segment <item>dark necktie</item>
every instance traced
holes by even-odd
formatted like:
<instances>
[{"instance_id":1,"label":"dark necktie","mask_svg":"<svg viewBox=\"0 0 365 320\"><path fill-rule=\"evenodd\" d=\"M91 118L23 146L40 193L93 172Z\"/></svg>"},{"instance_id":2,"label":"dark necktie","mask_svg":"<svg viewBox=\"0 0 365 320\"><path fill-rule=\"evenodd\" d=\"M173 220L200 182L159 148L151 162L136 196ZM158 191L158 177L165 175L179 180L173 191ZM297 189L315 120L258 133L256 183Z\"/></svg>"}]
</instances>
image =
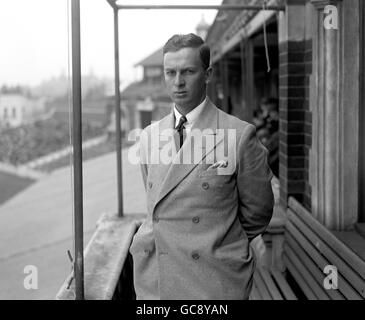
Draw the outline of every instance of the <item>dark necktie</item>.
<instances>
[{"instance_id":1,"label":"dark necktie","mask_svg":"<svg viewBox=\"0 0 365 320\"><path fill-rule=\"evenodd\" d=\"M187 121L187 119L184 115L182 116L181 116L178 124L176 128L176 129L179 134L180 148L182 147L184 140L183 130L185 129L184 125Z\"/></svg>"}]
</instances>

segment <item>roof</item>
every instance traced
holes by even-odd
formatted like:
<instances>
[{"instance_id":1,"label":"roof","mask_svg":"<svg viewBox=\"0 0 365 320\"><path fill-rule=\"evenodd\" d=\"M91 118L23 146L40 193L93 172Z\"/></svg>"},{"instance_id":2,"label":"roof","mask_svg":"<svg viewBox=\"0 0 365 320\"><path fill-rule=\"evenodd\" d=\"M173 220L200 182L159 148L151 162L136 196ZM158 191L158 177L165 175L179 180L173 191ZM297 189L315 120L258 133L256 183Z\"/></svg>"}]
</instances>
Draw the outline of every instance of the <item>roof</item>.
<instances>
[{"instance_id":1,"label":"roof","mask_svg":"<svg viewBox=\"0 0 365 320\"><path fill-rule=\"evenodd\" d=\"M141 81L139 82L134 82L125 88L121 93L121 98L125 100L134 99L139 100L143 100L147 97L149 97L153 100L166 101L170 101L167 91L166 86L162 83L153 83L145 81Z\"/></svg>"},{"instance_id":2,"label":"roof","mask_svg":"<svg viewBox=\"0 0 365 320\"><path fill-rule=\"evenodd\" d=\"M162 66L163 64L163 47L160 47L160 48L144 59L134 65L135 67L137 66L141 66L145 67L148 66Z\"/></svg>"}]
</instances>

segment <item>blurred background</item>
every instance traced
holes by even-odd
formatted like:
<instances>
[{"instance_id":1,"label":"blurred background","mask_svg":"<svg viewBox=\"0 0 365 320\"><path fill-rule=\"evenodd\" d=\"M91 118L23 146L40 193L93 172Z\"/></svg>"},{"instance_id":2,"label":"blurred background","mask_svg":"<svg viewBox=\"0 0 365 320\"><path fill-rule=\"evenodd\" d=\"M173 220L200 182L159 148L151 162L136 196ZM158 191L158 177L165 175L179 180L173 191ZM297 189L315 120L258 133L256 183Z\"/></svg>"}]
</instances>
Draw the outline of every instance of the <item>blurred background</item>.
<instances>
[{"instance_id":1,"label":"blurred background","mask_svg":"<svg viewBox=\"0 0 365 320\"><path fill-rule=\"evenodd\" d=\"M70 162L71 59L70 0L22 0L18 1L4 0L0 4L0 37L1 41L0 60L0 276L0 299L53 299L72 267L66 252L72 251L73 225L72 180ZM115 212L117 207L116 183L114 92L114 67L113 12L106 0L81 0L81 31L82 93L84 185L84 240L86 245L95 229L96 222L103 212ZM156 79L162 80L162 45L175 33L196 32L199 25L206 31L216 15L216 10L202 11L161 10L155 11L131 11L119 12L120 69L122 104L122 122L123 146L129 147L124 134L134 128L143 127L148 118L144 119L144 110L148 110L148 92L155 91ZM145 201L139 167L130 165L123 151L124 182L125 210L130 213L145 212ZM38 271L38 290L26 290L23 283L26 276L24 269L27 265L34 265ZM161 115L171 106L160 80L157 89L163 100ZM132 0L122 4L171 4L171 1L140 1ZM212 1L201 0L200 4L219 4L220 0ZM183 4L196 4L191 0ZM140 104L137 111L136 102Z\"/></svg>"}]
</instances>

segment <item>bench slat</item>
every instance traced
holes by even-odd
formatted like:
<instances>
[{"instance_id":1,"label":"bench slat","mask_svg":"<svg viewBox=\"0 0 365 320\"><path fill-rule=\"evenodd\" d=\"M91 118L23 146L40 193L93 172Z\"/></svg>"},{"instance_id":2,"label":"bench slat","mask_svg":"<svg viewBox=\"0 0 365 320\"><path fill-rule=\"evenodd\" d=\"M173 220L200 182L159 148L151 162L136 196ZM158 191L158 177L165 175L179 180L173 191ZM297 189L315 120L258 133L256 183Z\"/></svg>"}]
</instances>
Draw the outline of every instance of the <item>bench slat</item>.
<instances>
[{"instance_id":1,"label":"bench slat","mask_svg":"<svg viewBox=\"0 0 365 320\"><path fill-rule=\"evenodd\" d=\"M294 265L287 256L284 252L283 259L285 264L292 275L306 296L309 300L316 300L318 299L311 288L309 287L307 283L299 272Z\"/></svg>"},{"instance_id":2,"label":"bench slat","mask_svg":"<svg viewBox=\"0 0 365 320\"><path fill-rule=\"evenodd\" d=\"M254 274L254 282L256 282L257 288L261 295L264 301L265 300L272 300L271 296L264 282L260 276L257 270L256 270Z\"/></svg>"},{"instance_id":3,"label":"bench slat","mask_svg":"<svg viewBox=\"0 0 365 320\"><path fill-rule=\"evenodd\" d=\"M325 293L323 289L315 280L311 272L308 271L308 265L303 265L304 260L303 262L286 242L285 244L284 249L284 250L286 254L291 261L297 269L301 274L305 280L312 289L318 299L325 300L329 300L329 296Z\"/></svg>"},{"instance_id":4,"label":"bench slat","mask_svg":"<svg viewBox=\"0 0 365 320\"><path fill-rule=\"evenodd\" d=\"M295 232L293 237L288 233L286 236L286 240L289 245L293 250L295 252L300 256L301 261L305 264L306 268L310 270L314 278L321 287L322 285L325 274L321 272L321 269L318 269L318 264L317 266L312 260L311 262L311 258L315 260L316 255L320 255L314 250L310 251L309 255L300 247L306 244L300 241L300 246L295 239L300 240ZM345 298L336 290L327 290L322 287L322 290L328 294L332 299L337 300L342 300ZM348 294L348 298L353 295L353 288L349 288L350 292ZM338 280L340 284L345 283L343 278ZM288 225L288 229L292 227L289 223ZM308 264L313 264L309 267ZM329 263L324 263L325 265ZM351 290L352 289L352 293Z\"/></svg>"},{"instance_id":5,"label":"bench slat","mask_svg":"<svg viewBox=\"0 0 365 320\"><path fill-rule=\"evenodd\" d=\"M269 271L262 267L261 267L259 268L258 269L258 273L259 272L269 291L274 301L275 300L283 300L283 298L281 294L273 280Z\"/></svg>"},{"instance_id":6,"label":"bench slat","mask_svg":"<svg viewBox=\"0 0 365 320\"><path fill-rule=\"evenodd\" d=\"M349 265L365 280L365 262L361 258L342 242L325 227L319 222L296 200L292 197L290 197L288 203L293 212L297 213L296 215L318 235L325 242L332 248L335 248L336 252L341 256L345 257Z\"/></svg>"},{"instance_id":7,"label":"bench slat","mask_svg":"<svg viewBox=\"0 0 365 320\"><path fill-rule=\"evenodd\" d=\"M343 282L343 286L341 286L340 290L343 289L343 294L347 293L346 294L349 299L358 299L360 293L361 297L365 297L365 281L346 263L347 255L341 257L320 238L314 233L311 230L292 210L288 210L288 218L287 225L291 222L295 227L297 229L306 236L308 243L311 243L315 247L315 251L321 254L332 264L336 266L339 272L347 281ZM352 287L358 292L354 296L351 292ZM300 235L296 234L295 237L300 237ZM312 257L313 252L309 253ZM349 282L351 286L348 284Z\"/></svg>"},{"instance_id":8,"label":"bench slat","mask_svg":"<svg viewBox=\"0 0 365 320\"><path fill-rule=\"evenodd\" d=\"M297 298L294 293L290 287L288 283L280 271L272 269L271 272L274 278L286 300L297 300Z\"/></svg>"}]
</instances>

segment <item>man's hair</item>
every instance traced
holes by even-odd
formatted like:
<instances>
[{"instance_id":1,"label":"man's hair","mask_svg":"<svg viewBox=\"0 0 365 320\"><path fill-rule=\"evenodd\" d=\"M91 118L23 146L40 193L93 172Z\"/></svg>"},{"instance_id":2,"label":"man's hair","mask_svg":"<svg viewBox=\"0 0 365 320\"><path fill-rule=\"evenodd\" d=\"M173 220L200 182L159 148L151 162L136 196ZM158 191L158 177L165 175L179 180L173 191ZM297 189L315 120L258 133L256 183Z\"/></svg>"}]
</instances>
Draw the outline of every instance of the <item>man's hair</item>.
<instances>
[{"instance_id":1,"label":"man's hair","mask_svg":"<svg viewBox=\"0 0 365 320\"><path fill-rule=\"evenodd\" d=\"M204 42L202 38L192 33L183 35L181 34L176 34L171 37L166 43L163 48L163 54L166 54L168 52L175 52L183 48L199 48L199 53L200 59L202 63L203 69L206 70L210 65L210 49L208 45Z\"/></svg>"}]
</instances>

